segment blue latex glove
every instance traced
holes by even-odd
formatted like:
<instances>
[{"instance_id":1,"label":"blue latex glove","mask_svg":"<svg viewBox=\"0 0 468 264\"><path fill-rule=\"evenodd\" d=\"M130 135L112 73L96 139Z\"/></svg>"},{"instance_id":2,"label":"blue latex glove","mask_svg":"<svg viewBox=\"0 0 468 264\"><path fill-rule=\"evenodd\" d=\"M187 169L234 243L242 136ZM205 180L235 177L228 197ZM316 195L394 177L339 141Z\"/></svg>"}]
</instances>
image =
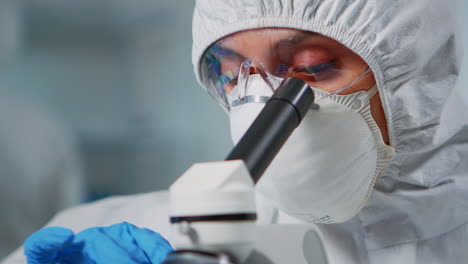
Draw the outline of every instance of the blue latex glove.
<instances>
[{"instance_id":1,"label":"blue latex glove","mask_svg":"<svg viewBox=\"0 0 468 264\"><path fill-rule=\"evenodd\" d=\"M27 264L58 264L66 263L89 264L112 263L118 264L125 263L162 263L168 254L173 250L170 244L159 234L148 229L142 229L126 222L104 227L95 227L87 229L75 235L71 230L60 227L50 227L39 230L30 236L24 243L24 252L27 258Z\"/></svg>"}]
</instances>

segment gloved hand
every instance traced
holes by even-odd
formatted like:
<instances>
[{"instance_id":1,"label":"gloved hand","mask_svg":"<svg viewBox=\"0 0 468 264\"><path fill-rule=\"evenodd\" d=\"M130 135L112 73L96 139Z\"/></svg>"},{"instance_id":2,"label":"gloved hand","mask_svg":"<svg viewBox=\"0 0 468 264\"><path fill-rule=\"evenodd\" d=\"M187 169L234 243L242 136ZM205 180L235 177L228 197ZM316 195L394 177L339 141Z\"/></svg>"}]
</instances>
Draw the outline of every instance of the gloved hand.
<instances>
[{"instance_id":1,"label":"gloved hand","mask_svg":"<svg viewBox=\"0 0 468 264\"><path fill-rule=\"evenodd\" d=\"M66 263L89 264L112 263L116 264L125 263L162 263L168 254L173 250L170 244L159 234L148 229L142 229L126 222L104 227L95 227L84 230L75 235L72 231L66 228L58 227L48 227L40 230L31 235L24 243L24 252L27 258L27 264L58 264Z\"/></svg>"}]
</instances>

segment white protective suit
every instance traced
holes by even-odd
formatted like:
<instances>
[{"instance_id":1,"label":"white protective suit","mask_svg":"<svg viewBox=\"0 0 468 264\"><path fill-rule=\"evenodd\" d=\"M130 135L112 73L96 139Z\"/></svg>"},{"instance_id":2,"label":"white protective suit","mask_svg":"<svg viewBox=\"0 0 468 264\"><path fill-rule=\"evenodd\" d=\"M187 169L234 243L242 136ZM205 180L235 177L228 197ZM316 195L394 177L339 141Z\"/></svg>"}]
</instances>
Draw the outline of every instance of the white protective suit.
<instances>
[{"instance_id":1,"label":"white protective suit","mask_svg":"<svg viewBox=\"0 0 468 264\"><path fill-rule=\"evenodd\" d=\"M317 32L341 42L362 57L374 72L387 120L391 146L395 148L397 154L394 160L382 173L367 204L359 214L344 224L318 225L326 239L341 247L349 249L340 256L329 256L332 263L352 263L351 258L357 263L468 263L468 131L466 110L454 90L461 57L454 28L455 15L448 9L454 5L451 1L407 0L384 1L380 0L298 0L290 1L224 0L202 0L197 2L194 18L194 28L193 62L199 79L199 63L205 49L219 38L241 30L268 27L286 27ZM106 225L126 220L139 226L151 228L167 237L169 233L167 217L167 193L159 192L131 197L118 197L62 212L50 224L69 227L77 231L93 226ZM260 198L258 207L261 222L285 222L294 221L275 209L264 196ZM7 263L23 263L20 250Z\"/></svg>"},{"instance_id":2,"label":"white protective suit","mask_svg":"<svg viewBox=\"0 0 468 264\"><path fill-rule=\"evenodd\" d=\"M193 61L198 79L200 60L206 48L220 38L238 31L268 27L283 27L316 32L339 41L363 58L374 73L387 121L390 141L397 154L393 162L382 172L368 203L360 213L346 224L329 226L337 232L350 232L341 236L353 236L362 256L362 263L468 263L468 114L454 89L459 71L461 55L458 44L458 36L454 32L456 19L453 1L407 0L384 1L380 0L295 0L291 1L271 0L262 1L240 0L202 0L197 2L193 23Z\"/></svg>"}]
</instances>

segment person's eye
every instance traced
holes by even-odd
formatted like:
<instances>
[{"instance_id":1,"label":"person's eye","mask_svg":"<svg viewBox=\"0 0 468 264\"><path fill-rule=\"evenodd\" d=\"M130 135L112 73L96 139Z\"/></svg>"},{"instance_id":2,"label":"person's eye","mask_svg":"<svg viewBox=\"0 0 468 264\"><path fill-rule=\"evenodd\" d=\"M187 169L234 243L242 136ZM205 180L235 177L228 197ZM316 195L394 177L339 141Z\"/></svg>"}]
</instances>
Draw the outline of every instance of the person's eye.
<instances>
[{"instance_id":1,"label":"person's eye","mask_svg":"<svg viewBox=\"0 0 468 264\"><path fill-rule=\"evenodd\" d=\"M315 82L322 81L331 80L336 77L336 72L335 70L336 66L334 60L316 65L306 66L301 66L291 67L288 73L288 77L293 77L301 79L307 82Z\"/></svg>"},{"instance_id":2,"label":"person's eye","mask_svg":"<svg viewBox=\"0 0 468 264\"><path fill-rule=\"evenodd\" d=\"M307 66L294 67L290 69L290 73L305 73L313 75L316 75L327 71L334 68L335 66L335 62L333 61L329 61L331 62L322 63L317 65Z\"/></svg>"},{"instance_id":3,"label":"person's eye","mask_svg":"<svg viewBox=\"0 0 468 264\"><path fill-rule=\"evenodd\" d=\"M320 80L328 79L331 77L328 73L332 72L336 67L336 57L334 56L332 51L325 47L316 45L306 45L297 48L293 53L291 57L291 65L288 70L288 76L290 76L303 79L307 81L314 82Z\"/></svg>"}]
</instances>

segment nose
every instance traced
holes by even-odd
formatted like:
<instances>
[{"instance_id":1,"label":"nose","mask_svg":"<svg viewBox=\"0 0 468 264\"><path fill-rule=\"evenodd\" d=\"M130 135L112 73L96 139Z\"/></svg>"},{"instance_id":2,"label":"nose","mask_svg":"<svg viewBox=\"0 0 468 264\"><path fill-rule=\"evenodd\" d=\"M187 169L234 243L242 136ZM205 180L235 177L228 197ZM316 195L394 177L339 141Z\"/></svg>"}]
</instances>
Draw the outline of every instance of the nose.
<instances>
[{"instance_id":1,"label":"nose","mask_svg":"<svg viewBox=\"0 0 468 264\"><path fill-rule=\"evenodd\" d=\"M258 74L259 74L259 73L256 67L250 67L249 71L249 75Z\"/></svg>"},{"instance_id":2,"label":"nose","mask_svg":"<svg viewBox=\"0 0 468 264\"><path fill-rule=\"evenodd\" d=\"M265 69L263 64L260 62L254 59L246 59L242 64L241 68L239 72L239 77L238 79L248 78L248 76L255 74L259 74L264 78L268 77L267 76L266 69Z\"/></svg>"}]
</instances>

